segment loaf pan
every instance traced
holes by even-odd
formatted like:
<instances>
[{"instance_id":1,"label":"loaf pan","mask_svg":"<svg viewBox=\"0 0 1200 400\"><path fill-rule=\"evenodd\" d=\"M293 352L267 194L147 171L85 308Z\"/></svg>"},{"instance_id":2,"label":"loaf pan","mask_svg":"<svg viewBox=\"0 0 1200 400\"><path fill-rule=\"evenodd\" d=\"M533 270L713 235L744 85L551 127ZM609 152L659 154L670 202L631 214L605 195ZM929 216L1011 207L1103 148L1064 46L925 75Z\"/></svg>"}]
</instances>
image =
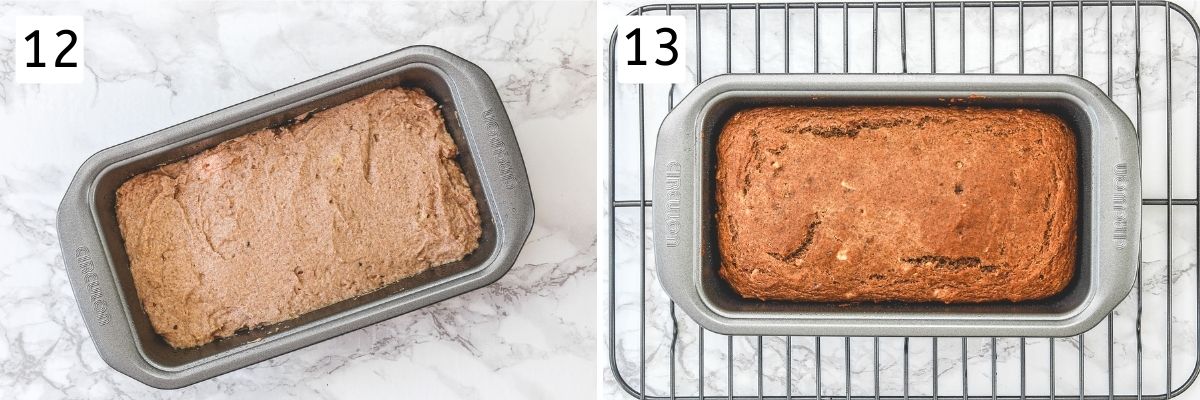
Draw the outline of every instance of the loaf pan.
<instances>
[{"instance_id":1,"label":"loaf pan","mask_svg":"<svg viewBox=\"0 0 1200 400\"><path fill-rule=\"evenodd\" d=\"M758 75L719 75L699 85L669 113L660 127L653 171L653 217L654 251L658 278L671 299L703 327L717 333L741 335L902 336L1022 336L1057 337L1076 335L1093 327L1127 295L1133 285L1139 254L1141 192L1138 143L1131 121L1100 90L1087 81L1072 76L884 75ZM741 297L718 275L721 257L716 238L715 168L717 136L729 117L742 108L771 105L884 105L889 104L1035 108L1060 115L1077 133L1079 186L1077 265L1073 279L1061 293L1047 300L974 304L912 303L821 303L749 300Z\"/></svg>"},{"instance_id":2,"label":"loaf pan","mask_svg":"<svg viewBox=\"0 0 1200 400\"><path fill-rule=\"evenodd\" d=\"M159 388L181 387L373 324L492 283L509 271L533 226L534 208L526 171L511 124L492 81L481 68L450 53L434 47L416 46L396 51L100 151L83 163L62 200L58 215L58 231L68 275L83 318L101 357L113 368L141 382ZM189 349L174 349L154 331L136 293L114 208L116 189L130 177L163 164L184 159L227 140L261 129L284 124L310 111L328 108L380 89L398 86L420 88L440 103L447 128L461 152L458 160L478 202L483 231L478 249L460 261L432 269L357 298L349 299L289 320Z\"/></svg>"}]
</instances>

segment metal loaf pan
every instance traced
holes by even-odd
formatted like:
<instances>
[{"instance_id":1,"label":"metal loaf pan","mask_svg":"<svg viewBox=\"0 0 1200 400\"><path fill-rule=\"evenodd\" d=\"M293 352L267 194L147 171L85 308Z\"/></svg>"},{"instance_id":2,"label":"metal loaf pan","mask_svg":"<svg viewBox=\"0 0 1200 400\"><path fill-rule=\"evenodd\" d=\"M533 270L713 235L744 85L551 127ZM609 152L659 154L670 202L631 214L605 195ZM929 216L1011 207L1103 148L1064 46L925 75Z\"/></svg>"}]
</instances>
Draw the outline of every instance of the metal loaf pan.
<instances>
[{"instance_id":1,"label":"metal loaf pan","mask_svg":"<svg viewBox=\"0 0 1200 400\"><path fill-rule=\"evenodd\" d=\"M480 67L441 49L418 45L396 51L103 150L89 158L77 172L58 210L58 231L68 275L83 318L100 355L113 368L148 385L160 388L181 387L373 324L492 283L509 271L533 226L534 208L526 171L514 132L492 81ZM440 103L446 125L460 151L458 160L479 203L483 232L479 248L462 260L424 272L363 296L346 300L289 320L190 349L176 350L155 333L136 293L115 215L115 190L128 178L157 166L189 157L228 139L287 122L310 111L328 108L385 87L420 87Z\"/></svg>"},{"instance_id":2,"label":"metal loaf pan","mask_svg":"<svg viewBox=\"0 0 1200 400\"><path fill-rule=\"evenodd\" d=\"M1134 280L1139 254L1141 192L1138 142L1131 121L1092 83L1069 76L887 75L759 75L720 75L697 86L665 119L659 130L653 175L653 235L658 277L670 298L703 327L722 334L756 335L889 336L1027 336L1060 337L1078 334L1094 326L1128 294ZM738 295L718 274L721 258L715 230L715 150L717 138L727 119L739 109L767 105L860 105L907 104L1035 108L1061 115L1077 134L1079 182L1077 273L1060 295L1040 301L972 304L910 303L815 303L747 300Z\"/></svg>"}]
</instances>

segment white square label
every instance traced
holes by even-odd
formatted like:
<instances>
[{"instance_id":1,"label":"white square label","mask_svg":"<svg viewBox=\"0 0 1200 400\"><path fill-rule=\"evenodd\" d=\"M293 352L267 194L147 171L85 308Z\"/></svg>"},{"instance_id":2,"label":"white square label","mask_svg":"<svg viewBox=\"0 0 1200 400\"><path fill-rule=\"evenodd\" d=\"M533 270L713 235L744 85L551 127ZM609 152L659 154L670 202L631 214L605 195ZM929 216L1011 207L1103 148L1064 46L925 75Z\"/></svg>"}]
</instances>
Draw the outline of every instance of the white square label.
<instances>
[{"instance_id":1,"label":"white square label","mask_svg":"<svg viewBox=\"0 0 1200 400\"><path fill-rule=\"evenodd\" d=\"M621 83L675 83L690 81L686 65L686 47L689 42L686 29L686 22L683 16L625 16L620 19L617 29L615 52L617 71L617 81Z\"/></svg>"},{"instance_id":2,"label":"white square label","mask_svg":"<svg viewBox=\"0 0 1200 400\"><path fill-rule=\"evenodd\" d=\"M15 18L15 82L20 83L81 83L84 76L84 21L82 16L20 16Z\"/></svg>"}]
</instances>

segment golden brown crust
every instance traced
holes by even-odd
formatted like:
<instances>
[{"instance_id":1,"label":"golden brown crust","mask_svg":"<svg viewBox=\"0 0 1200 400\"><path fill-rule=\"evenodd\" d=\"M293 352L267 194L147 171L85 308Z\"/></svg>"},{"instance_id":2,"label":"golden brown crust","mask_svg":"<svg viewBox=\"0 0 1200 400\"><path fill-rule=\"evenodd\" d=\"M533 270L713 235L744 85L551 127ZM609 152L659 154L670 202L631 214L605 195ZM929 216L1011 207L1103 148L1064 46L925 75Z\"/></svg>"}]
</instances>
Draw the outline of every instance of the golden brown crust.
<instances>
[{"instance_id":1,"label":"golden brown crust","mask_svg":"<svg viewBox=\"0 0 1200 400\"><path fill-rule=\"evenodd\" d=\"M444 125L436 102L417 89L385 89L318 113L300 123L273 130L261 130L222 143L195 156L135 176L118 188L116 209L137 292L155 330L177 348L195 347L246 328L278 322L379 288L432 267L461 259L476 248L482 231L476 201L455 159L457 150Z\"/></svg>"},{"instance_id":2,"label":"golden brown crust","mask_svg":"<svg viewBox=\"0 0 1200 400\"><path fill-rule=\"evenodd\" d=\"M883 301L959 303L1043 299L1059 292L1070 282L1075 265L1077 192L1075 135L1058 116L1034 110L932 107L867 106L863 107L763 107L739 111L727 123L718 139L716 188L718 240L722 256L721 274L741 296L755 299L828 302Z\"/></svg>"}]
</instances>

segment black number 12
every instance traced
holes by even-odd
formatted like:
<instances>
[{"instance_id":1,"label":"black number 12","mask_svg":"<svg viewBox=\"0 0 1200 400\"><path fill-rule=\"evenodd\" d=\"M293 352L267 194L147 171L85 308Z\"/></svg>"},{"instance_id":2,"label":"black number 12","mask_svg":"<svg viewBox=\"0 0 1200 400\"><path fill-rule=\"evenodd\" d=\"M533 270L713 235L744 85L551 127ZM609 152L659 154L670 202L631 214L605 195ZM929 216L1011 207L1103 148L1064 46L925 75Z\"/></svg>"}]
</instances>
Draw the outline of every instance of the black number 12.
<instances>
[{"instance_id":1,"label":"black number 12","mask_svg":"<svg viewBox=\"0 0 1200 400\"><path fill-rule=\"evenodd\" d=\"M74 46L77 40L76 34L70 30L60 30L55 35L60 37L64 35L69 36L70 41L67 45L59 54L55 62L55 67L76 67L78 63L70 62L63 62L62 59ZM33 42L33 62L26 63L26 67L44 67L47 65L40 61L39 50L39 31L35 30L23 39Z\"/></svg>"},{"instance_id":2,"label":"black number 12","mask_svg":"<svg viewBox=\"0 0 1200 400\"><path fill-rule=\"evenodd\" d=\"M656 59L655 63L662 66L670 65L676 62L678 58L678 51L674 47L677 37L676 32L672 29L663 27L654 31L659 34L669 34L669 40L665 43L658 45L662 48L669 50L672 56L666 60ZM629 61L627 65L646 65L646 61L641 59L641 54L640 49L641 45L640 34L640 28L635 28L624 37L634 40L634 59Z\"/></svg>"}]
</instances>

